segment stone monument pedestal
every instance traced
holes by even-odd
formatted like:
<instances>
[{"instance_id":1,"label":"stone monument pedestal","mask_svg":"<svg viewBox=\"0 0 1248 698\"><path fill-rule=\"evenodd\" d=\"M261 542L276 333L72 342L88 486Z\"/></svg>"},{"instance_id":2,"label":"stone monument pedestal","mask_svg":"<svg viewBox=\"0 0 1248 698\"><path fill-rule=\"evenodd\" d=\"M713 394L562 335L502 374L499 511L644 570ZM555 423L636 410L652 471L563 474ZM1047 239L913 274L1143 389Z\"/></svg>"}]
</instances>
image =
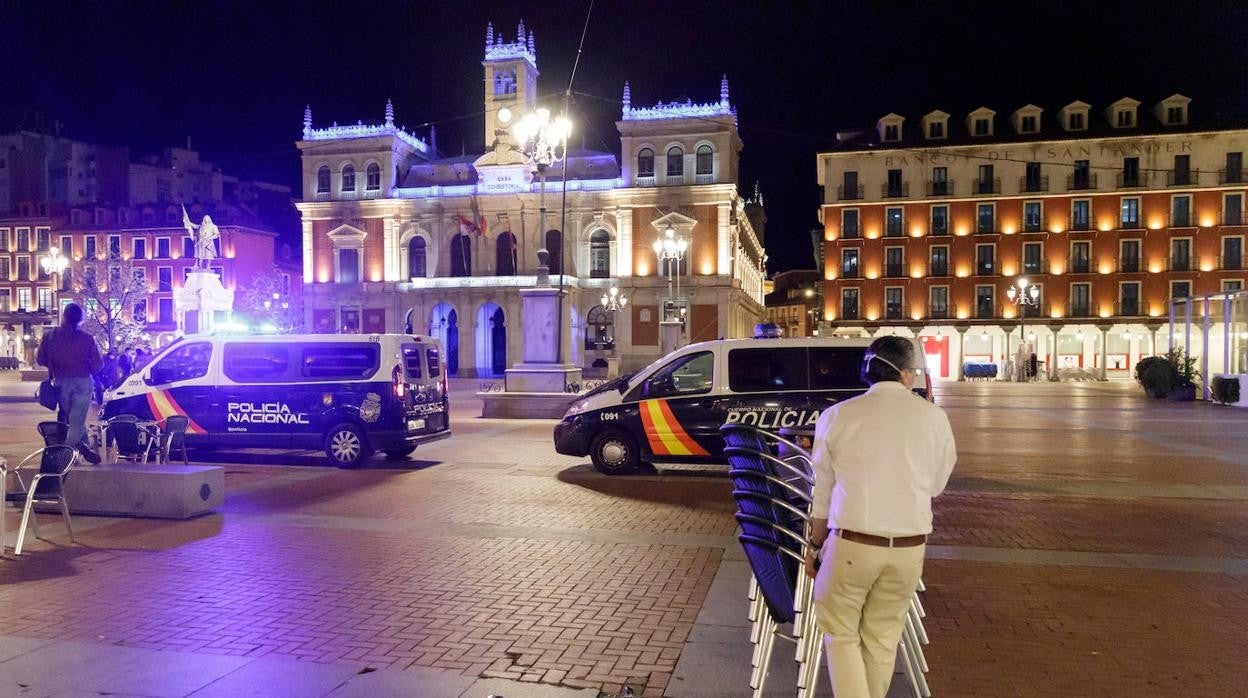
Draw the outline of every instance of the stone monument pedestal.
<instances>
[{"instance_id":1,"label":"stone monument pedestal","mask_svg":"<svg viewBox=\"0 0 1248 698\"><path fill-rule=\"evenodd\" d=\"M186 282L175 296L175 313L179 330L185 335L204 334L212 331L217 321L218 313L223 313L227 316L233 311L234 292L224 288L217 274L208 269L195 269L188 274Z\"/></svg>"},{"instance_id":2,"label":"stone monument pedestal","mask_svg":"<svg viewBox=\"0 0 1248 698\"><path fill-rule=\"evenodd\" d=\"M582 378L581 368L558 360L560 356L558 349L561 333L565 342L570 345L567 328L560 332L559 301L561 290L548 287L520 289L523 305L523 361L505 371L505 392L486 392L477 394L483 401L483 417L544 418L560 418L575 398L575 393L569 392L571 386L579 388Z\"/></svg>"}]
</instances>

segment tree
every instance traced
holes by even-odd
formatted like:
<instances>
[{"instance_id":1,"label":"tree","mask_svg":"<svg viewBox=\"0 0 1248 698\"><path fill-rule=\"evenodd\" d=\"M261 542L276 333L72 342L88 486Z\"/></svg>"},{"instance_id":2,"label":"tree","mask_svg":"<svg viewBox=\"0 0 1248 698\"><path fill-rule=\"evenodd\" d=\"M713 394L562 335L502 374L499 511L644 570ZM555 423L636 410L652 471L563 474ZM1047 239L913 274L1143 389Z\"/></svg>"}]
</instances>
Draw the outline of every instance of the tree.
<instances>
[{"instance_id":1,"label":"tree","mask_svg":"<svg viewBox=\"0 0 1248 698\"><path fill-rule=\"evenodd\" d=\"M94 336L105 352L114 350L119 353L151 342L146 332L146 310L149 291L144 269L136 266L132 261L115 256L104 259L83 259L75 262L69 267L70 281L67 294L84 309L83 329Z\"/></svg>"},{"instance_id":2,"label":"tree","mask_svg":"<svg viewBox=\"0 0 1248 698\"><path fill-rule=\"evenodd\" d=\"M301 304L287 290L284 274L276 265L267 270L256 274L247 286L241 289L236 296L235 304L236 312L247 316L260 328L267 324L272 326L277 333L287 334L300 331L302 327L302 313Z\"/></svg>"}]
</instances>

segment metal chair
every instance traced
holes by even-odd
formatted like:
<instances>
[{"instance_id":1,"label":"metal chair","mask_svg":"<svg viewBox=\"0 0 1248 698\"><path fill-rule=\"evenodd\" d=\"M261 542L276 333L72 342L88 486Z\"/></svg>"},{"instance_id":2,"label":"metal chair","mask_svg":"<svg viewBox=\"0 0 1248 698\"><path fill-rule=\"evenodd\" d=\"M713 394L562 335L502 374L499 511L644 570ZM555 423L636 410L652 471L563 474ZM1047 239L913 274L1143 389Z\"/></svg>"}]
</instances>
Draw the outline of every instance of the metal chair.
<instances>
[{"instance_id":1,"label":"metal chair","mask_svg":"<svg viewBox=\"0 0 1248 698\"><path fill-rule=\"evenodd\" d=\"M157 435L153 434L138 424L137 418L132 415L120 415L109 420L105 425L106 439L114 445L116 450L115 460L147 463L153 445L157 440Z\"/></svg>"},{"instance_id":2,"label":"metal chair","mask_svg":"<svg viewBox=\"0 0 1248 698\"><path fill-rule=\"evenodd\" d=\"M186 435L190 421L188 417L180 415L174 415L166 418L159 433L157 443L157 455L159 463L168 463L173 448L180 449L184 464L189 465L186 446Z\"/></svg>"},{"instance_id":3,"label":"metal chair","mask_svg":"<svg viewBox=\"0 0 1248 698\"><path fill-rule=\"evenodd\" d=\"M38 423L37 428L38 432L43 440L45 446L61 445L65 442L68 431L68 424L57 421L44 421Z\"/></svg>"},{"instance_id":4,"label":"metal chair","mask_svg":"<svg viewBox=\"0 0 1248 698\"><path fill-rule=\"evenodd\" d=\"M63 491L64 482L70 470L78 462L78 451L70 446L58 444L44 447L27 456L13 469L19 488L16 492L4 492L4 505L11 502L24 504L18 537L15 547L15 555L21 555L28 523L35 530L35 536L39 538L37 518L33 510L34 504L59 504L64 518L71 542L76 542L69 510ZM22 479L23 469L37 458L39 462L39 471L33 474L28 482ZM0 507L0 542L4 541L3 511ZM6 478L10 471L7 465L0 464L0 478Z\"/></svg>"}]
</instances>

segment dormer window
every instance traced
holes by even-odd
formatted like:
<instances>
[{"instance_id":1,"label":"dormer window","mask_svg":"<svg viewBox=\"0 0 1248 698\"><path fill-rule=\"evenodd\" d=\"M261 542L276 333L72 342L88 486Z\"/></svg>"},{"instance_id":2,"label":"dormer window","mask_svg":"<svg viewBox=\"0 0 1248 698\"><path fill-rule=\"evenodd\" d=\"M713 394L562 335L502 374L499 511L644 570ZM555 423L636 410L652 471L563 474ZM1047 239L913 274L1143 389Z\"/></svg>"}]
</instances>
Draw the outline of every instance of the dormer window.
<instances>
[{"instance_id":1,"label":"dormer window","mask_svg":"<svg viewBox=\"0 0 1248 698\"><path fill-rule=\"evenodd\" d=\"M966 119L967 130L975 137L985 137L994 135L994 122L995 112L987 107L982 107L969 113Z\"/></svg>"},{"instance_id":2,"label":"dormer window","mask_svg":"<svg viewBox=\"0 0 1248 698\"><path fill-rule=\"evenodd\" d=\"M1133 99L1124 97L1110 105L1106 111L1106 115L1112 127L1117 129L1130 128L1137 126L1137 109L1140 103Z\"/></svg>"},{"instance_id":3,"label":"dormer window","mask_svg":"<svg viewBox=\"0 0 1248 698\"><path fill-rule=\"evenodd\" d=\"M979 136L991 135L991 131L990 120L986 118L978 118L974 120L974 135Z\"/></svg>"},{"instance_id":4,"label":"dormer window","mask_svg":"<svg viewBox=\"0 0 1248 698\"><path fill-rule=\"evenodd\" d=\"M1188 123L1188 106L1191 100L1182 94L1174 94L1158 103L1153 109L1154 116L1165 125L1169 126L1184 125Z\"/></svg>"},{"instance_id":5,"label":"dormer window","mask_svg":"<svg viewBox=\"0 0 1248 698\"><path fill-rule=\"evenodd\" d=\"M1039 132L1040 118L1043 110L1033 104L1029 104L1020 108L1013 113L1011 117L1011 121L1016 133L1021 134L1035 134Z\"/></svg>"},{"instance_id":6,"label":"dormer window","mask_svg":"<svg viewBox=\"0 0 1248 698\"><path fill-rule=\"evenodd\" d=\"M1068 121L1068 130L1073 131L1080 131L1086 129L1086 118L1085 114L1081 112L1069 114Z\"/></svg>"},{"instance_id":7,"label":"dormer window","mask_svg":"<svg viewBox=\"0 0 1248 698\"><path fill-rule=\"evenodd\" d=\"M902 126L905 119L899 115L894 113L890 113L879 120L877 127L880 139L884 142L896 142L902 140Z\"/></svg>"},{"instance_id":8,"label":"dormer window","mask_svg":"<svg viewBox=\"0 0 1248 698\"><path fill-rule=\"evenodd\" d=\"M1063 107L1059 112L1059 120L1063 127L1067 131L1083 131L1087 129L1088 125L1088 114L1090 109L1090 105L1081 101L1075 101Z\"/></svg>"},{"instance_id":9,"label":"dormer window","mask_svg":"<svg viewBox=\"0 0 1248 698\"><path fill-rule=\"evenodd\" d=\"M949 116L947 113L937 110L929 113L923 117L923 129L928 139L943 139L947 137L948 133L948 129L947 124Z\"/></svg>"}]
</instances>

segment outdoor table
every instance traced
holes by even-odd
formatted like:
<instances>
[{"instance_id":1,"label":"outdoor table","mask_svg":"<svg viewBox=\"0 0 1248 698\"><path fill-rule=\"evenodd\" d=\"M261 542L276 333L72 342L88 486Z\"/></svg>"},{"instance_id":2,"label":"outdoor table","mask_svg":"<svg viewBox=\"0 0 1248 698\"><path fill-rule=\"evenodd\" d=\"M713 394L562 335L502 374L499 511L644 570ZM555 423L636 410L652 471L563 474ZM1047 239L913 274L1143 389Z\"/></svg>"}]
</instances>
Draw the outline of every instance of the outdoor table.
<instances>
[{"instance_id":1,"label":"outdoor table","mask_svg":"<svg viewBox=\"0 0 1248 698\"><path fill-rule=\"evenodd\" d=\"M90 434L89 443L93 440L98 439L98 448L103 462L107 463L111 462L111 449L108 443L108 421L93 420L87 423L88 434ZM141 420L134 423L140 431L140 439L146 439L148 443L159 438L160 422L149 420ZM159 451L157 457L159 463Z\"/></svg>"}]
</instances>

